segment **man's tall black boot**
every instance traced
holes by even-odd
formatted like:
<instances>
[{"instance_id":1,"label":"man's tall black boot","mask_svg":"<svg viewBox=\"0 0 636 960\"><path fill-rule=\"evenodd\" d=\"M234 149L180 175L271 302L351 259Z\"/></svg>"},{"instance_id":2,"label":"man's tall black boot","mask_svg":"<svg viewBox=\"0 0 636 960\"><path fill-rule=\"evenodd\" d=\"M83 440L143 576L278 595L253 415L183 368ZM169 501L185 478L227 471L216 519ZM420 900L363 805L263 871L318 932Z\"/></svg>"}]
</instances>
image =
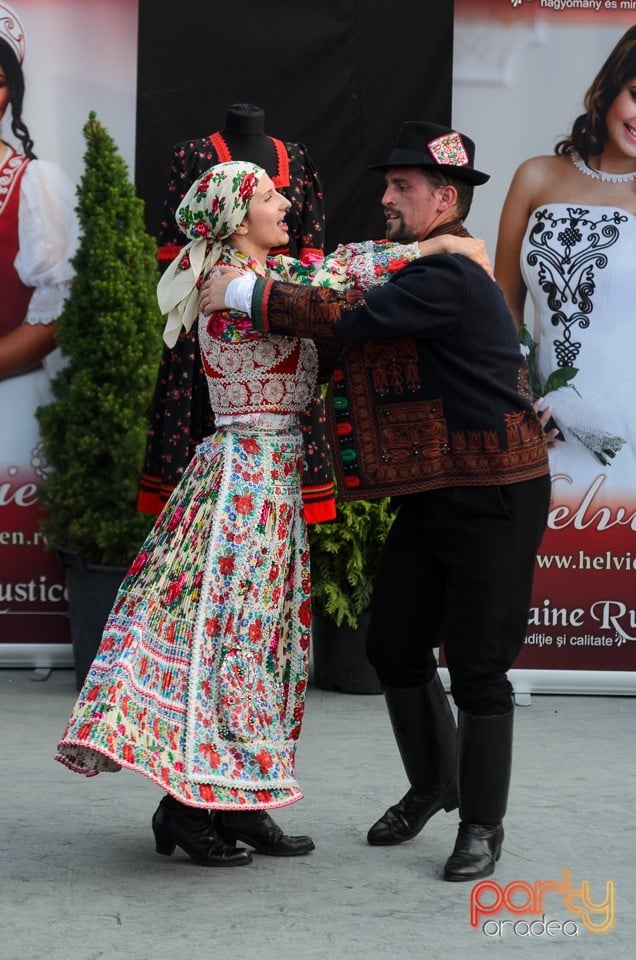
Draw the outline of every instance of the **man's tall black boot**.
<instances>
[{"instance_id":1,"label":"man's tall black boot","mask_svg":"<svg viewBox=\"0 0 636 960\"><path fill-rule=\"evenodd\" d=\"M458 736L458 776L460 823L454 850L444 868L444 879L451 881L474 881L492 874L500 857L504 836L502 822L506 811L511 771L514 711L498 716L475 716L460 710Z\"/></svg>"},{"instance_id":2,"label":"man's tall black boot","mask_svg":"<svg viewBox=\"0 0 636 960\"><path fill-rule=\"evenodd\" d=\"M451 708L437 672L433 679L424 686L412 688L385 688L385 697L394 733L406 773L411 786L405 796L385 813L369 830L366 840L373 845L390 845L403 842L416 836L432 816L443 808L448 811L456 808L458 804L456 784L456 749L457 729Z\"/></svg>"}]
</instances>

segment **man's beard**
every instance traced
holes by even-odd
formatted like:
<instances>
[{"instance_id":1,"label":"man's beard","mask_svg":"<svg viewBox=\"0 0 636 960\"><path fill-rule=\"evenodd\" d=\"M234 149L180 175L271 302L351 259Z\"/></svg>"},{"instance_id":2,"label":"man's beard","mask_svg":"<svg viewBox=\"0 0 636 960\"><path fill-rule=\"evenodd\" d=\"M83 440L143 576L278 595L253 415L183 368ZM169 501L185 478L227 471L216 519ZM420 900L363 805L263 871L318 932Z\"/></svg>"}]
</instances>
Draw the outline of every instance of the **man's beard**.
<instances>
[{"instance_id":1,"label":"man's beard","mask_svg":"<svg viewBox=\"0 0 636 960\"><path fill-rule=\"evenodd\" d=\"M402 219L398 217L386 221L386 236L388 240L398 243L409 243L413 242L417 239L413 232L405 225Z\"/></svg>"}]
</instances>

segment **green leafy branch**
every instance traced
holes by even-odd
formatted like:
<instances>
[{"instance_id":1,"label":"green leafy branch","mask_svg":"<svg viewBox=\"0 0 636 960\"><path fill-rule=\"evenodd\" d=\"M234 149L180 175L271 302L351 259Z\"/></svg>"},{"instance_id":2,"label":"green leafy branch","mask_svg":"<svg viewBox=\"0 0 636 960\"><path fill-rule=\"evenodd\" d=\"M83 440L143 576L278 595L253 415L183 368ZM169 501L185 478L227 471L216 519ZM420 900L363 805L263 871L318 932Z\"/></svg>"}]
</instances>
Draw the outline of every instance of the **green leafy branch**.
<instances>
[{"instance_id":1,"label":"green leafy branch","mask_svg":"<svg viewBox=\"0 0 636 960\"><path fill-rule=\"evenodd\" d=\"M387 498L371 501L362 500L338 503L336 520L311 526L309 532L312 578L312 597L315 607L334 621L338 627L345 621L354 630L358 625L358 618L369 606L378 558L394 517Z\"/></svg>"},{"instance_id":2,"label":"green leafy branch","mask_svg":"<svg viewBox=\"0 0 636 960\"><path fill-rule=\"evenodd\" d=\"M525 353L527 363L530 386L533 396L539 398L564 387L570 388L582 399L581 395L572 382L580 369L576 367L563 367L551 372L543 383L538 373L537 350L537 345L525 324L520 327L519 335L520 341ZM626 442L624 438L603 431L599 434L590 433L585 435L579 430L570 426L570 431L594 456L604 466L609 466L611 461Z\"/></svg>"},{"instance_id":3,"label":"green leafy branch","mask_svg":"<svg viewBox=\"0 0 636 960\"><path fill-rule=\"evenodd\" d=\"M565 367L552 371L543 383L538 373L537 350L537 345L525 324L520 327L519 335L521 344L525 348L531 389L534 397L539 398L549 393L566 386L574 390L577 395L582 397L572 382L580 370L576 367Z\"/></svg>"}]
</instances>

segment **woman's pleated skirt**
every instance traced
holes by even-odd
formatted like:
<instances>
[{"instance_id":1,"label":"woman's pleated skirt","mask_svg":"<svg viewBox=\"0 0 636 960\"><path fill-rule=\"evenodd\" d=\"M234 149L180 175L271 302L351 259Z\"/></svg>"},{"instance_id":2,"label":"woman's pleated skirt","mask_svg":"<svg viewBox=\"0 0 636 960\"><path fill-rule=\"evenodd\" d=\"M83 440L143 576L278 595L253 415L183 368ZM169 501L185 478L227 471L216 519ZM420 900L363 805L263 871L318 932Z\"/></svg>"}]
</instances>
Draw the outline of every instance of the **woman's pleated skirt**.
<instances>
[{"instance_id":1,"label":"woman's pleated skirt","mask_svg":"<svg viewBox=\"0 0 636 960\"><path fill-rule=\"evenodd\" d=\"M302 798L295 776L295 752L302 721L307 680L311 619L309 557L300 491L302 437L295 427L265 429L234 424L220 429L201 444L124 579L104 631L102 641L58 748L57 759L74 771L88 776L125 767L142 773L185 804L212 809L244 808L267 809L291 803Z\"/></svg>"}]
</instances>

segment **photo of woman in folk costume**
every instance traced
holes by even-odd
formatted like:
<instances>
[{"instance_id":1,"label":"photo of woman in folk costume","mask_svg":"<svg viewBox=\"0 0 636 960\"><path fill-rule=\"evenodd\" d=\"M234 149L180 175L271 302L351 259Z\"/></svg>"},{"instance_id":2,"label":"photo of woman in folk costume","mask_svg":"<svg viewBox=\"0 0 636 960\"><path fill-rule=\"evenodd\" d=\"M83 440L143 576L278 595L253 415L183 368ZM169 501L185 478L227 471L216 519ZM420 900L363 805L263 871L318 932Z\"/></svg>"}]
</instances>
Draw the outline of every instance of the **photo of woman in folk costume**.
<instances>
[{"instance_id":1,"label":"photo of woman in folk costume","mask_svg":"<svg viewBox=\"0 0 636 960\"><path fill-rule=\"evenodd\" d=\"M164 337L168 345L198 321L198 335L217 431L202 442L125 577L104 631L102 643L60 742L56 758L72 770L88 776L127 767L148 777L166 792L152 819L157 852L171 855L177 844L200 865L229 866L250 863L251 853L234 845L241 841L265 855L290 856L308 853L315 847L309 836L286 836L268 811L303 799L295 774L295 754L302 723L307 682L311 622L310 561L300 487L303 445L298 419L313 395L320 361L312 341L256 333L246 315L230 311L199 317L199 288L205 275L225 267L342 288L372 286L424 252L459 251L483 260L483 244L448 236L409 246L367 243L344 246L312 267L282 258L267 259L270 249L285 244L288 200L278 193L264 169L244 161L216 164L191 187L177 210L178 223L190 242L163 275L158 287L159 304L168 316Z\"/></svg>"},{"instance_id":2,"label":"photo of woman in folk costume","mask_svg":"<svg viewBox=\"0 0 636 960\"><path fill-rule=\"evenodd\" d=\"M0 579L7 580L7 588L26 588L18 580L39 584L49 596L63 594L63 574L54 556L38 540L39 514L36 494L47 468L40 448L39 428L35 415L36 408L51 401L50 380L60 366L55 340L55 323L60 314L74 275L71 260L77 247L78 235L74 185L57 164L36 158L33 141L22 114L25 86L23 67L26 40L21 22L10 5L0 2L0 122L10 113L13 146L4 131L0 139L0 486L5 490L0 529L17 532L19 546L4 546ZM65 621L49 603L21 601L9 595L4 620L7 634L14 632L21 642L41 642L63 629L60 641L67 639ZM20 630L11 631L12 615L19 616Z\"/></svg>"}]
</instances>

